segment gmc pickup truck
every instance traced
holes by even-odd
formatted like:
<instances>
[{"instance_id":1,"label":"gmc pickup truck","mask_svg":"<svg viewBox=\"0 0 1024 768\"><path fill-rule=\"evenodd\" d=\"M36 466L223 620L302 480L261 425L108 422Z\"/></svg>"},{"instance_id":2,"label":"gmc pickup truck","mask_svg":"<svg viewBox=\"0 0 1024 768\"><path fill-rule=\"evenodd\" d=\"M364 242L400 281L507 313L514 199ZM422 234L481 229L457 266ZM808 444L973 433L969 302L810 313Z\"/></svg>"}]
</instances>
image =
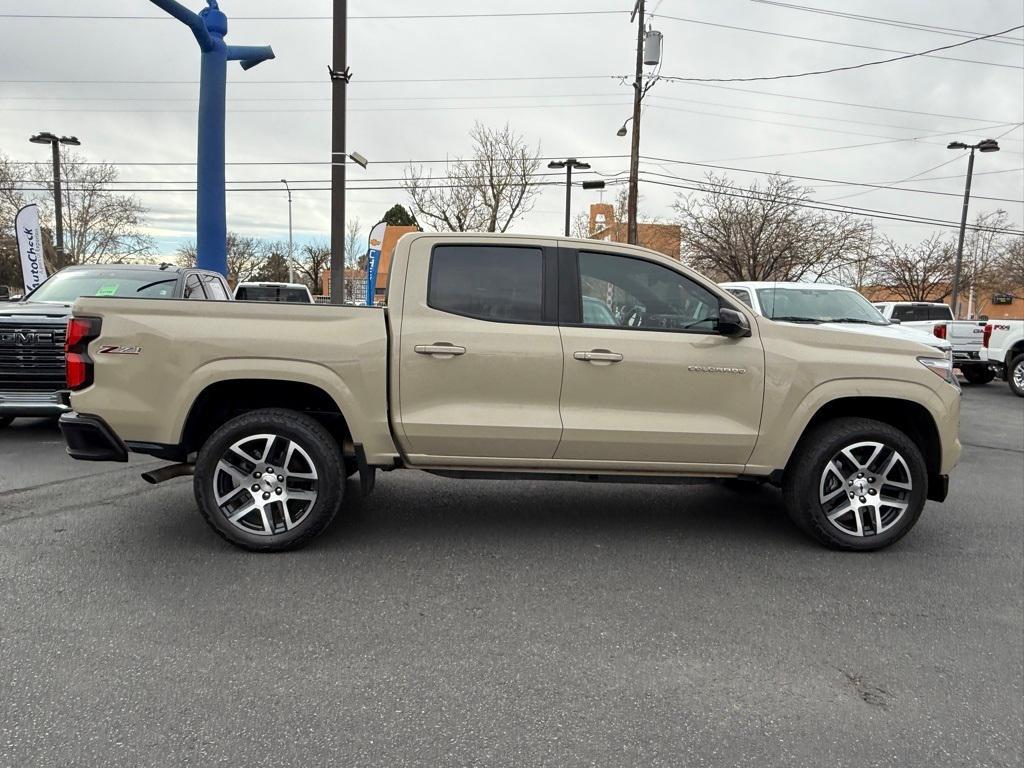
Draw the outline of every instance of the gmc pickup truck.
<instances>
[{"instance_id":1,"label":"gmc pickup truck","mask_svg":"<svg viewBox=\"0 0 1024 768\"><path fill-rule=\"evenodd\" d=\"M928 345L894 338L882 347L873 336L761 318L734 296L673 260L640 248L588 240L503 235L412 233L401 238L393 256L386 307L79 299L67 329L67 365L73 411L60 420L71 457L124 462L131 450L178 463L145 475L151 483L191 473L198 508L215 532L236 545L261 552L299 547L324 530L343 502L346 476L358 473L364 492L373 487L377 470L416 469L454 478L538 478L611 482L679 482L745 478L779 485L795 524L830 548L871 551L891 544L911 530L928 499L943 501L960 451L958 428L960 393L949 358Z\"/></svg>"}]
</instances>

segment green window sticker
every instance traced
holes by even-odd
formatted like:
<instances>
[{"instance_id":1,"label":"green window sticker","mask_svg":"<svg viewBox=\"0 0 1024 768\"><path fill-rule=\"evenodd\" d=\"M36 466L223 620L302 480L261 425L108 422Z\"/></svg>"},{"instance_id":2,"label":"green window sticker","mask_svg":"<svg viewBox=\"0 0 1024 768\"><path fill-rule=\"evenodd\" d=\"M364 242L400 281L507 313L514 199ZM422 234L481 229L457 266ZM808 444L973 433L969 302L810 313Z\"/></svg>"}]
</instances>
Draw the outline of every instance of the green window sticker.
<instances>
[{"instance_id":1,"label":"green window sticker","mask_svg":"<svg viewBox=\"0 0 1024 768\"><path fill-rule=\"evenodd\" d=\"M101 297L115 296L117 294L119 286L115 284L102 285L96 292L94 296Z\"/></svg>"}]
</instances>

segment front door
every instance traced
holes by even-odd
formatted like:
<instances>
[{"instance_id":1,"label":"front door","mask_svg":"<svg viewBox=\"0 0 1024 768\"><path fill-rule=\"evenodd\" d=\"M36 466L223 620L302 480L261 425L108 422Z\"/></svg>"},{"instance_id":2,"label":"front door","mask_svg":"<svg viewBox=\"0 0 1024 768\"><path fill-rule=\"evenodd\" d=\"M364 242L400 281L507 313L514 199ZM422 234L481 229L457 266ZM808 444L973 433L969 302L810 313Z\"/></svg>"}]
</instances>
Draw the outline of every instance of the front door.
<instances>
[{"instance_id":1,"label":"front door","mask_svg":"<svg viewBox=\"0 0 1024 768\"><path fill-rule=\"evenodd\" d=\"M755 330L748 338L728 338L717 333L720 298L683 271L653 260L595 245L592 250L562 253L561 280L568 284L570 274L579 288L575 296L563 290L560 305L564 362L561 407L563 434L555 459L591 462L628 462L640 469L654 464L667 469L734 467L746 464L757 439L764 391L764 354Z\"/></svg>"},{"instance_id":2,"label":"front door","mask_svg":"<svg viewBox=\"0 0 1024 768\"><path fill-rule=\"evenodd\" d=\"M420 253L414 248L409 264L406 291L400 337L398 399L404 451L415 465L485 465L489 459L551 460L560 439L559 395L562 377L562 349L557 322L557 250L523 241L522 245L438 244Z\"/></svg>"}]
</instances>

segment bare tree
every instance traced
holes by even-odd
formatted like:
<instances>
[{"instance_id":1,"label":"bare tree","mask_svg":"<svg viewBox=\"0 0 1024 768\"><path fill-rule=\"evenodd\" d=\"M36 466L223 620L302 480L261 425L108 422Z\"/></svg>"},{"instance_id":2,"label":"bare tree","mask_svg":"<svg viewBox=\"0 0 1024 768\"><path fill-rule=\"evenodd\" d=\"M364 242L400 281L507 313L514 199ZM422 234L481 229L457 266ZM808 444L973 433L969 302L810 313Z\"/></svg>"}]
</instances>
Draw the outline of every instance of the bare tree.
<instances>
[{"instance_id":1,"label":"bare tree","mask_svg":"<svg viewBox=\"0 0 1024 768\"><path fill-rule=\"evenodd\" d=\"M709 175L699 194L676 197L674 208L681 231L683 257L696 268L717 279L797 281L807 279L820 280L836 276L842 268L864 251L872 232L871 224L844 214L830 214L805 208L802 204L809 199L809 191L784 176L770 176L763 186L757 181L745 189L738 188L729 178Z\"/></svg>"},{"instance_id":2,"label":"bare tree","mask_svg":"<svg viewBox=\"0 0 1024 768\"><path fill-rule=\"evenodd\" d=\"M940 301L950 296L954 267L955 245L936 234L915 245L898 244L888 237L883 240L881 252L877 258L878 280L880 286L885 288L897 299L907 301Z\"/></svg>"},{"instance_id":3,"label":"bare tree","mask_svg":"<svg viewBox=\"0 0 1024 768\"><path fill-rule=\"evenodd\" d=\"M243 282L253 280L265 262L266 244L256 238L242 236L235 233L229 232L227 238L227 263L228 273L227 277L235 282ZM177 263L181 266L187 267L196 266L196 243L189 241L178 249Z\"/></svg>"},{"instance_id":4,"label":"bare tree","mask_svg":"<svg viewBox=\"0 0 1024 768\"><path fill-rule=\"evenodd\" d=\"M0 152L0 286L16 287L22 284L22 276L15 235L14 224L18 210L28 202L25 196L19 189L20 181L26 178L26 168L9 160L6 155Z\"/></svg>"},{"instance_id":5,"label":"bare tree","mask_svg":"<svg viewBox=\"0 0 1024 768\"><path fill-rule=\"evenodd\" d=\"M410 165L406 172L403 184L421 220L442 231L473 231L506 232L515 220L530 211L540 190L535 175L540 165L540 147L532 148L507 125L500 129L490 129L477 121L470 135L473 145L473 155L468 159L456 159L446 167L446 176L435 180L431 171Z\"/></svg>"},{"instance_id":6,"label":"bare tree","mask_svg":"<svg viewBox=\"0 0 1024 768\"><path fill-rule=\"evenodd\" d=\"M346 227L344 243L345 251L345 266L350 269L359 268L365 269L365 258L368 248L362 232L362 223L358 217L354 217L346 222Z\"/></svg>"},{"instance_id":7,"label":"bare tree","mask_svg":"<svg viewBox=\"0 0 1024 768\"><path fill-rule=\"evenodd\" d=\"M153 247L153 240L143 232L146 210L132 195L110 192L110 186L119 179L116 167L107 163L87 164L79 153L65 152L62 161L62 194L64 229L64 241L67 263L106 263L148 256ZM33 181L48 190L52 200L52 174L49 165L34 165L31 174ZM45 199L41 201L45 218L53 220L51 207Z\"/></svg>"},{"instance_id":8,"label":"bare tree","mask_svg":"<svg viewBox=\"0 0 1024 768\"><path fill-rule=\"evenodd\" d=\"M993 289L1001 282L1002 262L1012 240L1000 231L1013 227L1008 214L1004 209L977 214L965 241L961 279L961 289L972 289L977 293Z\"/></svg>"},{"instance_id":9,"label":"bare tree","mask_svg":"<svg viewBox=\"0 0 1024 768\"><path fill-rule=\"evenodd\" d=\"M1005 286L1006 290L1016 291L1019 296L1024 293L1024 238L1015 235L1008 243L1000 260L999 272L1001 285Z\"/></svg>"},{"instance_id":10,"label":"bare tree","mask_svg":"<svg viewBox=\"0 0 1024 768\"><path fill-rule=\"evenodd\" d=\"M323 275L330 265L331 252L329 243L323 239L307 244L301 249L299 258L295 260L295 269L314 294L319 294L323 291L322 281Z\"/></svg>"}]
</instances>

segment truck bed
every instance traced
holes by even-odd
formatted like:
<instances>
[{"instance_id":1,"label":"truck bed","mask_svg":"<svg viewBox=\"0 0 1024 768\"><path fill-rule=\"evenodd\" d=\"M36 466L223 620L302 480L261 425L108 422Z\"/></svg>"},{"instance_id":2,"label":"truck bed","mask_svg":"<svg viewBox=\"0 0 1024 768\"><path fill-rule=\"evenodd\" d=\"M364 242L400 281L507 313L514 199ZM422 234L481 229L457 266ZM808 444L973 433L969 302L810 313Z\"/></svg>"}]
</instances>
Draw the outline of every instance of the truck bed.
<instances>
[{"instance_id":1,"label":"truck bed","mask_svg":"<svg viewBox=\"0 0 1024 768\"><path fill-rule=\"evenodd\" d=\"M119 403L109 419L111 427L126 441L178 445L191 406L206 389L221 382L269 379L292 381L317 387L332 397L347 417L353 437L363 444L368 458L395 454L387 422L387 333L384 309L368 307L172 300L84 298L75 302L74 316L101 318L100 337L89 346L95 365L95 384L76 394L76 409L82 413L109 411L111 401ZM154 404L166 404L166 409L154 414Z\"/></svg>"}]
</instances>

